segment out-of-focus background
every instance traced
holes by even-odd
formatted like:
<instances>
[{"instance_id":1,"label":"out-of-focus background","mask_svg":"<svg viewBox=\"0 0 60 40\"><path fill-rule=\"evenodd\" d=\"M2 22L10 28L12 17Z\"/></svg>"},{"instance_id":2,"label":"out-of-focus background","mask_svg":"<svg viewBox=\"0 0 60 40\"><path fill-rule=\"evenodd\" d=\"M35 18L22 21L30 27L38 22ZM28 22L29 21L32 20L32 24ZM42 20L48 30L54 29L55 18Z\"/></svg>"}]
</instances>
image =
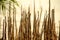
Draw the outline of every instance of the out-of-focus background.
<instances>
[{"instance_id":1,"label":"out-of-focus background","mask_svg":"<svg viewBox=\"0 0 60 40\"><path fill-rule=\"evenodd\" d=\"M16 21L17 21L17 30L19 30L20 20L21 20L21 5L23 10L26 10L26 12L28 12L28 8L30 6L31 18L30 19L31 19L31 26L32 26L32 29L31 30L33 30L33 20L34 20L34 12L33 12L34 11L34 1L35 1L35 11L36 11L36 14L38 18L38 14L37 14L37 11L41 12L41 8L42 8L42 16L41 16L41 22L40 22L41 23L40 25L42 29L42 24L44 20L43 19L44 19L44 15L45 15L46 11L48 12L49 9L49 0L16 0L19 5L19 6L17 6L15 5L16 8ZM50 0L50 4L51 5L50 8L51 10L54 9L55 10L55 13L54 14L55 14L55 29L56 29L56 32L58 37L59 36L59 21L60 21L60 0ZM3 34L3 19L4 19L4 16L2 13L6 12L6 15L9 15L7 13L10 13L8 12L8 9L2 11L1 9L2 7L0 6L0 20L2 21L0 22L1 23L1 27L0 27L0 38L2 38L2 34ZM8 4L7 5L5 4L6 7L8 8ZM13 3L11 3L13 5ZM8 31L7 31L8 34ZM12 7L12 8L14 8ZM11 10L12 11L12 9ZM5 11L3 12L3 11ZM11 14L12 15L12 14ZM6 29L7 30L7 29Z\"/></svg>"}]
</instances>

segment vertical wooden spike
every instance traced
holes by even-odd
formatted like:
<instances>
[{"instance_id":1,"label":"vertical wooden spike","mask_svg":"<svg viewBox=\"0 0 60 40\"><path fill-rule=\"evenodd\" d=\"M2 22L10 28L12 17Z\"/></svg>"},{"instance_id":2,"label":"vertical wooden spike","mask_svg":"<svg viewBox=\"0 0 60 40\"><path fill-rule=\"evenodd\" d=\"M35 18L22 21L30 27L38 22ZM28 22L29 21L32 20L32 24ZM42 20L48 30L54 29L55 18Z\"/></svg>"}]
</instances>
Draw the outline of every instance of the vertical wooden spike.
<instances>
[{"instance_id":1,"label":"vertical wooden spike","mask_svg":"<svg viewBox=\"0 0 60 40\"><path fill-rule=\"evenodd\" d=\"M60 20L59 22L59 40L60 40Z\"/></svg>"},{"instance_id":2,"label":"vertical wooden spike","mask_svg":"<svg viewBox=\"0 0 60 40\"><path fill-rule=\"evenodd\" d=\"M9 2L9 11L8 22L8 40L11 40L11 2Z\"/></svg>"}]
</instances>

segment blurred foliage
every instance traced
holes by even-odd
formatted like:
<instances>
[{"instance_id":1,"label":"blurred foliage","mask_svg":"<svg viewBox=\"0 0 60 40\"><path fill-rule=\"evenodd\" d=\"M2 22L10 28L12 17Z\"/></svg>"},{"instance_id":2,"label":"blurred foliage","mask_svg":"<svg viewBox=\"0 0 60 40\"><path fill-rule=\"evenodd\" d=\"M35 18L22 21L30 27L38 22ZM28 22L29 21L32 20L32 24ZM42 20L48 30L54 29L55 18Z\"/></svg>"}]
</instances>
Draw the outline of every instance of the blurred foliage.
<instances>
[{"instance_id":1,"label":"blurred foliage","mask_svg":"<svg viewBox=\"0 0 60 40\"><path fill-rule=\"evenodd\" d=\"M8 4L10 3L8 2L12 2L16 5L19 6L18 2L15 0L9 0L11 1L5 0L0 0L0 5L2 5L2 10L6 8L5 5Z\"/></svg>"}]
</instances>

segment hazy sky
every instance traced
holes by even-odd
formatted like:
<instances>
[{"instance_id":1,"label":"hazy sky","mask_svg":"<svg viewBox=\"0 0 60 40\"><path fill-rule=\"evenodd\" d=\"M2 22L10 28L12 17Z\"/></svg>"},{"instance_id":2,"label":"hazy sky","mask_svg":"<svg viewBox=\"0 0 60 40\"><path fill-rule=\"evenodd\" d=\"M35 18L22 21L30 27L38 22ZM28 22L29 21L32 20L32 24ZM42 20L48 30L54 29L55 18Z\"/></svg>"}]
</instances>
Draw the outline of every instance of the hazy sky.
<instances>
[{"instance_id":1,"label":"hazy sky","mask_svg":"<svg viewBox=\"0 0 60 40\"><path fill-rule=\"evenodd\" d=\"M51 1L51 9L54 8L55 10L55 22L56 20L57 24L60 19L60 0L51 0L50 1ZM48 12L48 8L49 4L48 5L49 1L50 0L41 0L35 0L35 2L36 10L40 10L40 6L41 7L43 8L43 12L46 12L44 11L47 10ZM19 1L20 6L22 3L23 8L27 9L30 4L31 10L32 13L33 11L33 7L34 5L33 4L34 0L19 0L21 1L17 0L18 1ZM43 13L43 14L44 14L44 13Z\"/></svg>"}]
</instances>

